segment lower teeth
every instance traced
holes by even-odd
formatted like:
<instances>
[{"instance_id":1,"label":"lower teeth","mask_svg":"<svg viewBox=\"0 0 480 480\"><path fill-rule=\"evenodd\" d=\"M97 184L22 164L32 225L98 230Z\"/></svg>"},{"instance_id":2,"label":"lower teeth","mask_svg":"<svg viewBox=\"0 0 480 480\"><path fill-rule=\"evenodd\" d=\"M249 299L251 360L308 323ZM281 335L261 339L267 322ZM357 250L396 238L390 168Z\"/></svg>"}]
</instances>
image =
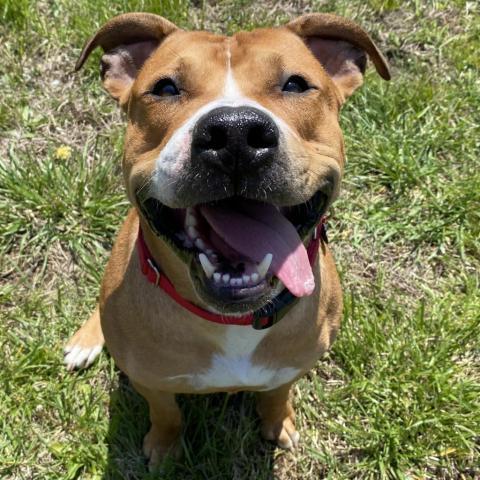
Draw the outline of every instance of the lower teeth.
<instances>
[{"instance_id":1,"label":"lower teeth","mask_svg":"<svg viewBox=\"0 0 480 480\"><path fill-rule=\"evenodd\" d=\"M253 273L250 275L244 274L239 277L231 277L231 275L227 273L215 272L215 265L211 263L216 261L218 257L212 250L207 251L208 256L203 252L199 254L198 258L206 277L210 279L213 277L214 282L218 284L222 282L226 285L233 287L240 287L250 285L254 286L261 280L265 278L272 261L272 254L267 254L257 267L261 273L257 272ZM243 263L241 269L242 271L244 267Z\"/></svg>"}]
</instances>

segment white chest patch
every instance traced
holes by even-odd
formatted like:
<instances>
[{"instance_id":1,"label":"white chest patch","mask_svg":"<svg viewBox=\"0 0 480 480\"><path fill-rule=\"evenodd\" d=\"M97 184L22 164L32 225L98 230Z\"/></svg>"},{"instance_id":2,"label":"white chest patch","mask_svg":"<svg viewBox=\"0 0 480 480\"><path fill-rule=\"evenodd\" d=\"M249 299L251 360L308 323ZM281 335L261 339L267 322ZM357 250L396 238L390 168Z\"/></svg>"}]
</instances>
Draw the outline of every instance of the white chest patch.
<instances>
[{"instance_id":1,"label":"white chest patch","mask_svg":"<svg viewBox=\"0 0 480 480\"><path fill-rule=\"evenodd\" d=\"M267 334L269 330L256 330L250 327L229 325L225 327L225 334L221 342L223 353L213 355L210 367L206 370L194 375L182 375L183 379L188 379L189 383L200 390L215 388L219 389L233 387L253 387L263 390L271 390L291 381L298 375L300 369L289 367L275 367L252 363L252 356L260 342Z\"/></svg>"}]
</instances>

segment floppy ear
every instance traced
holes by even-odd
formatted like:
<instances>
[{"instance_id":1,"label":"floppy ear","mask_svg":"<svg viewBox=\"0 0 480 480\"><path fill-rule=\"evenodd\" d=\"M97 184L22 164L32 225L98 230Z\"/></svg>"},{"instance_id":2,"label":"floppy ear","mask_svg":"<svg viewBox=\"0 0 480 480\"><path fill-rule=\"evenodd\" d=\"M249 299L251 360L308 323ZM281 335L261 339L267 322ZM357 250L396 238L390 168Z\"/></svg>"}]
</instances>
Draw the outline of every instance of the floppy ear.
<instances>
[{"instance_id":1,"label":"floppy ear","mask_svg":"<svg viewBox=\"0 0 480 480\"><path fill-rule=\"evenodd\" d=\"M154 14L144 13L127 13L115 17L102 26L98 32L86 43L75 66L75 71L79 70L83 65L92 51L99 45L105 52L101 60L101 75L104 87L112 97L119 101L120 105L125 106L129 98L130 88L143 64L167 35L178 29L175 25L162 17Z\"/></svg>"},{"instance_id":2,"label":"floppy ear","mask_svg":"<svg viewBox=\"0 0 480 480\"><path fill-rule=\"evenodd\" d=\"M288 23L286 27L302 38L308 47L338 87L344 98L349 97L363 82L363 76L366 67L368 54L380 76L386 80L391 78L387 61L366 32L355 23L345 18L330 14L313 13L304 15Z\"/></svg>"}]
</instances>

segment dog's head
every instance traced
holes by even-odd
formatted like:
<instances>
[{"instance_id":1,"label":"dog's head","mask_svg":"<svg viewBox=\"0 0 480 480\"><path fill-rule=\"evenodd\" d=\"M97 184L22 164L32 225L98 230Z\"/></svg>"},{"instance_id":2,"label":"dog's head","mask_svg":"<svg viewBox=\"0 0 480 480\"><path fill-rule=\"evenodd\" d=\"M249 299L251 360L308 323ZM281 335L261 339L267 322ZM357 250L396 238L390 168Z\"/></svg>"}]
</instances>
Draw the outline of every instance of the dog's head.
<instances>
[{"instance_id":1,"label":"dog's head","mask_svg":"<svg viewBox=\"0 0 480 480\"><path fill-rule=\"evenodd\" d=\"M362 83L368 54L382 78L390 79L387 63L365 31L351 21L330 14L308 14L280 28L240 32L231 37L182 30L163 18L152 14L130 13L113 18L87 43L76 66L77 71L96 46L103 47L101 74L105 88L121 105L129 117L123 166L128 196L163 245L176 252L186 265L197 296L214 309L232 313L250 311L268 302L284 285L297 297L313 292L314 280L305 249L313 228L337 195L344 161L343 139L338 121L340 106ZM169 277L176 273L170 268Z\"/></svg>"}]
</instances>

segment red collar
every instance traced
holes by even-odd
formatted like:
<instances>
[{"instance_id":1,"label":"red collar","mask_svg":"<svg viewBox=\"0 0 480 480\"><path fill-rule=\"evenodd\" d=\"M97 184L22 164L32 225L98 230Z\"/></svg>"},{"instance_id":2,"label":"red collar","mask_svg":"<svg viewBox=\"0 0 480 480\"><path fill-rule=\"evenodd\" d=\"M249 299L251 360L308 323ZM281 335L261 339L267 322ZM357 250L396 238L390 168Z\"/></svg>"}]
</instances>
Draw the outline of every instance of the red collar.
<instances>
[{"instance_id":1,"label":"red collar","mask_svg":"<svg viewBox=\"0 0 480 480\"><path fill-rule=\"evenodd\" d=\"M231 325L251 325L256 329L263 329L269 327L281 319L296 302L298 298L294 296L285 288L269 305L249 314L241 316L227 316L210 312L192 303L181 296L170 281L158 268L144 240L141 227L139 227L139 231L137 239L137 249L142 273L146 276L148 282L156 285L166 292L173 300L184 308L198 316L206 320L216 323ZM328 241L326 235L326 218L322 217L320 224L314 229L312 238L307 248L307 252L311 266L313 266L316 260L320 241L320 237L326 242Z\"/></svg>"}]
</instances>

